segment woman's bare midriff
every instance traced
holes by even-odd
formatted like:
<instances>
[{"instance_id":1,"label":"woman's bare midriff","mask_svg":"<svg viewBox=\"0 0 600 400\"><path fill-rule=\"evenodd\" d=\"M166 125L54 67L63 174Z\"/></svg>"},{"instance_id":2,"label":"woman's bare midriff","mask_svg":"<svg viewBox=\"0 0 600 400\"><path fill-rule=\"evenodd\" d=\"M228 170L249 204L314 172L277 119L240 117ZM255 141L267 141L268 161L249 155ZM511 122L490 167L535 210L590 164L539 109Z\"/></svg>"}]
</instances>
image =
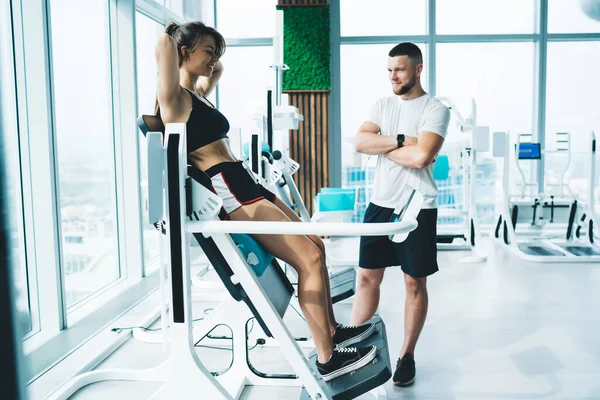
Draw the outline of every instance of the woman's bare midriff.
<instances>
[{"instance_id":1,"label":"woman's bare midriff","mask_svg":"<svg viewBox=\"0 0 600 400\"><path fill-rule=\"evenodd\" d=\"M235 155L231 151L228 138L224 138L209 144L188 154L188 160L192 165L201 170L204 171L208 170L209 168L222 162L235 162L239 161Z\"/></svg>"}]
</instances>

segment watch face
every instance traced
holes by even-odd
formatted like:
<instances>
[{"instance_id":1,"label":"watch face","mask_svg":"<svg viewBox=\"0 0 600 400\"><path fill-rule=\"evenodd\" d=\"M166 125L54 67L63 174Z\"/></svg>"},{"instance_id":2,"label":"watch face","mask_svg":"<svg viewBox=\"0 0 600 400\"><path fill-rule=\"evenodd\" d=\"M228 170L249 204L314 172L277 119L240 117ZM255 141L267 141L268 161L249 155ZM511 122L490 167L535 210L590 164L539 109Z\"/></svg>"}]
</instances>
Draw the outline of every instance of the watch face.
<instances>
[{"instance_id":1,"label":"watch face","mask_svg":"<svg viewBox=\"0 0 600 400\"><path fill-rule=\"evenodd\" d=\"M403 134L398 134L397 137L397 141L398 147L402 147L403 143L404 143L405 137Z\"/></svg>"}]
</instances>

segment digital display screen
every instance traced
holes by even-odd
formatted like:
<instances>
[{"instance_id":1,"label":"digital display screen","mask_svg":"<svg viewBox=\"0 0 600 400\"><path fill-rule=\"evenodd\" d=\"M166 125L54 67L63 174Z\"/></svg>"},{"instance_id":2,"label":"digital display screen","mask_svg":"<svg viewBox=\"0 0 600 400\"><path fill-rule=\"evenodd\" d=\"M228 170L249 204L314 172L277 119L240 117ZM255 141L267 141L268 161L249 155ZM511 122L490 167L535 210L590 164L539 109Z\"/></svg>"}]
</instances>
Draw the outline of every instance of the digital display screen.
<instances>
[{"instance_id":1,"label":"digital display screen","mask_svg":"<svg viewBox=\"0 0 600 400\"><path fill-rule=\"evenodd\" d=\"M541 159L541 150L540 143L520 143L519 146L518 159Z\"/></svg>"}]
</instances>

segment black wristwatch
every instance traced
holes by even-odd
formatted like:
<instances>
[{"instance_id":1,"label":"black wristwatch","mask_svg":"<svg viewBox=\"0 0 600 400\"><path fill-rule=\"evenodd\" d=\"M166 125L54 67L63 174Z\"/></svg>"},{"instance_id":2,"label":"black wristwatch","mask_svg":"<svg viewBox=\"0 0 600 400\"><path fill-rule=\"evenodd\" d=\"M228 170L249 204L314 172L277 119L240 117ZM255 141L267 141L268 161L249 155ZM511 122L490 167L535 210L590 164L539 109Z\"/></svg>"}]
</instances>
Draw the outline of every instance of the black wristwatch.
<instances>
[{"instance_id":1,"label":"black wristwatch","mask_svg":"<svg viewBox=\"0 0 600 400\"><path fill-rule=\"evenodd\" d=\"M399 147L400 149L403 145L405 141L405 135L403 134L398 134L396 138L397 140L398 149Z\"/></svg>"}]
</instances>

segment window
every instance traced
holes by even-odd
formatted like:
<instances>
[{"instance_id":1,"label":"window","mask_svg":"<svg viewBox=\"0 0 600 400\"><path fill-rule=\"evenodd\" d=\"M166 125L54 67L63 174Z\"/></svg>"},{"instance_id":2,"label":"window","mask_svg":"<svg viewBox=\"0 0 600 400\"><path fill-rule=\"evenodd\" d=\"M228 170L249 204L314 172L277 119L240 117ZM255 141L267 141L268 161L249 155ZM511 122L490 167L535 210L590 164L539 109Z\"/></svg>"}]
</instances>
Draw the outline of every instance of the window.
<instances>
[{"instance_id":1,"label":"window","mask_svg":"<svg viewBox=\"0 0 600 400\"><path fill-rule=\"evenodd\" d=\"M34 270L30 270L26 260L25 237L24 209L22 188L20 141L17 118L15 80L11 67L2 68L0 79L0 85L3 89L0 94L2 101L2 131L4 132L2 153L4 171L7 187L5 187L8 224L9 230L7 240L8 251L13 270L13 274L16 287L16 305L19 312L27 316L23 320L25 324L25 333L33 333L39 328L37 300L37 294ZM13 65L13 48L9 9L9 3L5 3L0 6L0 58L8 65Z\"/></svg>"},{"instance_id":2,"label":"window","mask_svg":"<svg viewBox=\"0 0 600 400\"><path fill-rule=\"evenodd\" d=\"M581 1L567 0L548 0L548 33L600 33L600 21L594 20L586 15L582 8Z\"/></svg>"},{"instance_id":3,"label":"window","mask_svg":"<svg viewBox=\"0 0 600 400\"><path fill-rule=\"evenodd\" d=\"M160 0L159 2L163 4L168 9L178 15L183 15L183 6L184 8L183 2L186 0Z\"/></svg>"},{"instance_id":4,"label":"window","mask_svg":"<svg viewBox=\"0 0 600 400\"><path fill-rule=\"evenodd\" d=\"M217 13L217 23L216 27L225 38L269 38L275 36L275 23L276 7L277 1L273 0L247 0L243 1L235 0L216 0Z\"/></svg>"},{"instance_id":5,"label":"window","mask_svg":"<svg viewBox=\"0 0 600 400\"><path fill-rule=\"evenodd\" d=\"M469 114L471 98L476 101L477 111L477 126L490 126L490 131L509 131L514 134L530 132L532 128L533 102L534 43L461 43L459 44L440 44L437 48L437 95L451 97L464 118ZM481 223L493 222L495 197L499 199L502 181L502 162L482 153L478 158L477 204ZM443 151L451 153L453 148L461 145L455 141L462 138L454 119L450 121L449 131ZM518 60L518 72L515 68L515 60Z\"/></svg>"},{"instance_id":6,"label":"window","mask_svg":"<svg viewBox=\"0 0 600 400\"><path fill-rule=\"evenodd\" d=\"M589 160L583 155L591 149L589 143L590 131L594 131L600 139L600 115L597 96L600 91L600 79L597 74L600 69L600 42L549 42L548 47L548 58L546 99L546 148L556 148L557 132L570 132L571 148L573 152L570 165L566 178L571 189L582 196L587 196L588 192L589 172ZM565 157L560 155L546 156L545 170L547 183L558 183L561 172L566 164ZM596 203L600 198L600 189L596 189ZM576 65L577 72L573 74L573 65Z\"/></svg>"},{"instance_id":7,"label":"window","mask_svg":"<svg viewBox=\"0 0 600 400\"><path fill-rule=\"evenodd\" d=\"M63 275L67 308L71 307L119 278L121 274L118 255L116 209L111 83L111 57L109 47L108 1L100 0L82 2L74 0L51 0L49 4L51 29L54 124L55 145L57 156L62 243ZM80 264L86 259L85 267L72 268L71 258Z\"/></svg>"},{"instance_id":8,"label":"window","mask_svg":"<svg viewBox=\"0 0 600 400\"><path fill-rule=\"evenodd\" d=\"M473 97L477 104L478 125L490 126L492 130L509 130L513 132L530 132L532 125L534 54L534 43L461 43L459 44L441 44L437 46L437 95L452 97L459 106L463 105L463 110ZM515 60L518 60L519 69L517 73L514 66Z\"/></svg>"},{"instance_id":9,"label":"window","mask_svg":"<svg viewBox=\"0 0 600 400\"><path fill-rule=\"evenodd\" d=\"M154 51L157 39L164 31L163 25L137 11L136 16L136 59L138 115L147 114L154 115L156 96L157 66ZM147 158L145 137L138 130L140 145L140 164L142 184L142 202L141 206L142 212L144 260L144 273L148 275L159 268L160 246L160 238L158 232L148 220L147 205L147 191L145 190L147 182Z\"/></svg>"},{"instance_id":10,"label":"window","mask_svg":"<svg viewBox=\"0 0 600 400\"><path fill-rule=\"evenodd\" d=\"M352 166L361 166L368 158L354 151L354 138L357 130L366 119L373 104L379 98L393 95L387 69L388 53L397 43L366 45L341 45L341 83L342 163L343 167ZM428 68L426 44L417 44L423 53L424 61L424 68L421 77L422 86L427 90L428 84L427 78Z\"/></svg>"},{"instance_id":11,"label":"window","mask_svg":"<svg viewBox=\"0 0 600 400\"><path fill-rule=\"evenodd\" d=\"M367 3L359 1L340 1L340 10L341 36L381 36L422 35L427 34L427 1L423 0L402 1L394 0L371 0Z\"/></svg>"},{"instance_id":12,"label":"window","mask_svg":"<svg viewBox=\"0 0 600 400\"><path fill-rule=\"evenodd\" d=\"M436 28L437 34L520 34L533 33L535 25L535 9L533 0L515 0L493 1L469 0L436 0Z\"/></svg>"},{"instance_id":13,"label":"window","mask_svg":"<svg viewBox=\"0 0 600 400\"><path fill-rule=\"evenodd\" d=\"M241 144L248 141L250 133L260 132L254 118L266 113L266 104L267 88L274 88L275 80L273 71L270 67L273 59L273 46L252 47L228 47L222 59L224 71L218 86L218 108L226 116L229 121L231 129L229 135L234 152L241 156Z\"/></svg>"}]
</instances>

